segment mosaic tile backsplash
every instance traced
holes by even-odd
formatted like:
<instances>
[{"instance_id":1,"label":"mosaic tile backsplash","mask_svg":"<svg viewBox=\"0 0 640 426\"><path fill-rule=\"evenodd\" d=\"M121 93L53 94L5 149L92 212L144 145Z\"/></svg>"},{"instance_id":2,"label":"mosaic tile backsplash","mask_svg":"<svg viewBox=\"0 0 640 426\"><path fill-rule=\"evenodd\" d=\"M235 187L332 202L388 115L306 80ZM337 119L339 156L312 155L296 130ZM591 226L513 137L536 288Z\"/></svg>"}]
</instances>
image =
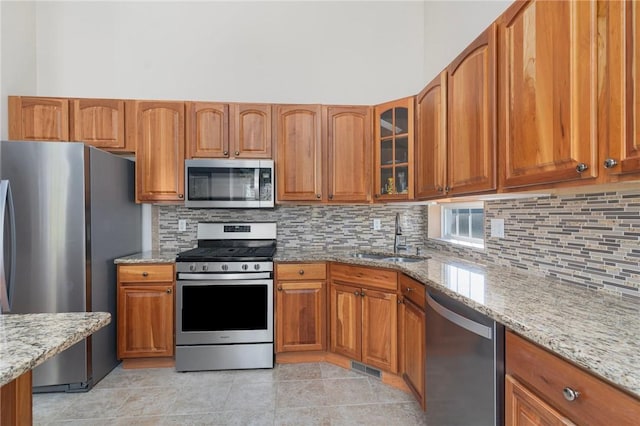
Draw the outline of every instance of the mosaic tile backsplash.
<instances>
[{"instance_id":1,"label":"mosaic tile backsplash","mask_svg":"<svg viewBox=\"0 0 640 426\"><path fill-rule=\"evenodd\" d=\"M516 267L540 275L557 277L563 281L634 296L640 296L640 190L629 192L606 192L572 195L547 196L538 198L492 201L485 202L485 251L463 248L432 240L426 242L426 247L453 252L464 257ZM490 219L504 218L505 238L490 238Z\"/></svg>"},{"instance_id":2,"label":"mosaic tile backsplash","mask_svg":"<svg viewBox=\"0 0 640 426\"><path fill-rule=\"evenodd\" d=\"M403 231L412 254L417 246L449 252L460 257L514 267L542 276L553 276L567 282L632 296L640 296L640 190L572 195L554 195L537 198L491 201L485 203L485 250L462 247L427 238L427 210L425 206L395 205L297 206L283 205L271 210L188 209L178 206L153 206L153 248L178 251L196 246L196 224L200 221L275 221L278 225L278 245L287 248L328 248L357 246L361 249L391 250L393 246L395 212L402 213ZM504 218L505 238L490 238L490 219ZM187 219L187 232L177 232L177 218ZM373 218L381 218L381 230L372 230Z\"/></svg>"},{"instance_id":3,"label":"mosaic tile backsplash","mask_svg":"<svg viewBox=\"0 0 640 426\"><path fill-rule=\"evenodd\" d=\"M389 251L393 249L396 213L401 213L402 234L410 248L411 252L415 254L416 246L423 246L427 220L424 206L395 205L391 206L378 205L374 206L362 205L314 205L302 206L280 205L273 209L249 209L245 210L217 209L188 209L181 206L153 206L153 248L165 250L182 250L195 247L197 243L196 234L197 223L207 221L224 222L277 222L278 246L289 249L302 248L324 249L357 247L362 250L372 249ZM178 232L178 219L186 219L188 229L184 232ZM381 219L381 230L373 230L372 222L374 218Z\"/></svg>"}]
</instances>

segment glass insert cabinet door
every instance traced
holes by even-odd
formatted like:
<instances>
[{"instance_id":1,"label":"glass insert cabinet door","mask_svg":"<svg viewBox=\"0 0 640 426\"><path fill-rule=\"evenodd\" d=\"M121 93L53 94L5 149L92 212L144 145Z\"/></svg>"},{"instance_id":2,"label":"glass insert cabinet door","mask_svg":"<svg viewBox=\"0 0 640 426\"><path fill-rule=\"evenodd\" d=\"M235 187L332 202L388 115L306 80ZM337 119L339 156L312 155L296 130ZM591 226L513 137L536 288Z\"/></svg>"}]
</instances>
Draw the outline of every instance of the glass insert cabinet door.
<instances>
[{"instance_id":1,"label":"glass insert cabinet door","mask_svg":"<svg viewBox=\"0 0 640 426\"><path fill-rule=\"evenodd\" d=\"M413 145L414 97L409 97L376 106L376 150L374 192L376 199L413 199Z\"/></svg>"}]
</instances>

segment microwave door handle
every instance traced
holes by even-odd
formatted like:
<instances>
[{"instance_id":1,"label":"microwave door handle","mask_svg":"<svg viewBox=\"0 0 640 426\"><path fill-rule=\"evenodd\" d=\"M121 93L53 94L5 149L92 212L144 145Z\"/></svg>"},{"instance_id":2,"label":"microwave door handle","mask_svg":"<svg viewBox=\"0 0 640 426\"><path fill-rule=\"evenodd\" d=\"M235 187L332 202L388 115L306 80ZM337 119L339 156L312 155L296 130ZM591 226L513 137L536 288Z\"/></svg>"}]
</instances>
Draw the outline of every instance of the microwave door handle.
<instances>
[{"instance_id":1,"label":"microwave door handle","mask_svg":"<svg viewBox=\"0 0 640 426\"><path fill-rule=\"evenodd\" d=\"M260 195L259 197L260 191L260 177L261 169L259 166L255 169L254 174L254 200L256 199L260 200Z\"/></svg>"},{"instance_id":2,"label":"microwave door handle","mask_svg":"<svg viewBox=\"0 0 640 426\"><path fill-rule=\"evenodd\" d=\"M14 204L8 179L0 182L0 277L0 313L6 313L10 312L14 293L15 270L16 240ZM8 215L9 221L9 266L9 274L7 274L7 266L5 263L5 238L8 237L4 235L5 225L5 221Z\"/></svg>"}]
</instances>

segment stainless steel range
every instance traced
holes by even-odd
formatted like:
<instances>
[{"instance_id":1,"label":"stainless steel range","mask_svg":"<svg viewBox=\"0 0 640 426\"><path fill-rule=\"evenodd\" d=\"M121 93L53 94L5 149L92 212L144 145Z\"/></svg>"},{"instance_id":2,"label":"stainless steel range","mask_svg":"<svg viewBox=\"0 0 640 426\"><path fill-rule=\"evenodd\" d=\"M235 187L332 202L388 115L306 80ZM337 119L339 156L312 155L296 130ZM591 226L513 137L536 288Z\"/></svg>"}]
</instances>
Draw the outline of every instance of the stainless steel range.
<instances>
[{"instance_id":1,"label":"stainless steel range","mask_svg":"<svg viewBox=\"0 0 640 426\"><path fill-rule=\"evenodd\" d=\"M176 312L176 371L187 371L266 368L273 368L273 259L276 249L276 223L214 223L199 223L197 233L198 247L178 254L176 259L177 277Z\"/></svg>"}]
</instances>

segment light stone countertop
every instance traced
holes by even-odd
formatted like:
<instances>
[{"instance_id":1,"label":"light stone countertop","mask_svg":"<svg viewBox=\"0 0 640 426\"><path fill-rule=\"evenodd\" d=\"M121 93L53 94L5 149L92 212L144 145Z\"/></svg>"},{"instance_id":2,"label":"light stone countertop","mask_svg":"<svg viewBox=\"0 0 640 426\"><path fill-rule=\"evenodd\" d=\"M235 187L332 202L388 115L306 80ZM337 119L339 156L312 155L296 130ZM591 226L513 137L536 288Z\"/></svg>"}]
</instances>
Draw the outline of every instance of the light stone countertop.
<instances>
[{"instance_id":1,"label":"light stone countertop","mask_svg":"<svg viewBox=\"0 0 640 426\"><path fill-rule=\"evenodd\" d=\"M176 252L158 251L145 251L128 256L115 259L114 264L129 264L152 263L171 263L175 262L177 253Z\"/></svg>"},{"instance_id":2,"label":"light stone countertop","mask_svg":"<svg viewBox=\"0 0 640 426\"><path fill-rule=\"evenodd\" d=\"M0 386L8 383L102 328L110 323L112 314L104 312L75 312L69 313L4 314L0 315Z\"/></svg>"},{"instance_id":3,"label":"light stone countertop","mask_svg":"<svg viewBox=\"0 0 640 426\"><path fill-rule=\"evenodd\" d=\"M274 262L311 262L332 261L367 266L391 268L400 271L417 280L437 289L501 323L506 327L531 340L640 398L640 302L640 298L624 297L523 272L517 269L494 265L484 265L434 251L426 251L422 254L429 259L413 263L400 263L354 257L354 253L344 249L310 249L298 248L286 249L278 248Z\"/></svg>"}]
</instances>

